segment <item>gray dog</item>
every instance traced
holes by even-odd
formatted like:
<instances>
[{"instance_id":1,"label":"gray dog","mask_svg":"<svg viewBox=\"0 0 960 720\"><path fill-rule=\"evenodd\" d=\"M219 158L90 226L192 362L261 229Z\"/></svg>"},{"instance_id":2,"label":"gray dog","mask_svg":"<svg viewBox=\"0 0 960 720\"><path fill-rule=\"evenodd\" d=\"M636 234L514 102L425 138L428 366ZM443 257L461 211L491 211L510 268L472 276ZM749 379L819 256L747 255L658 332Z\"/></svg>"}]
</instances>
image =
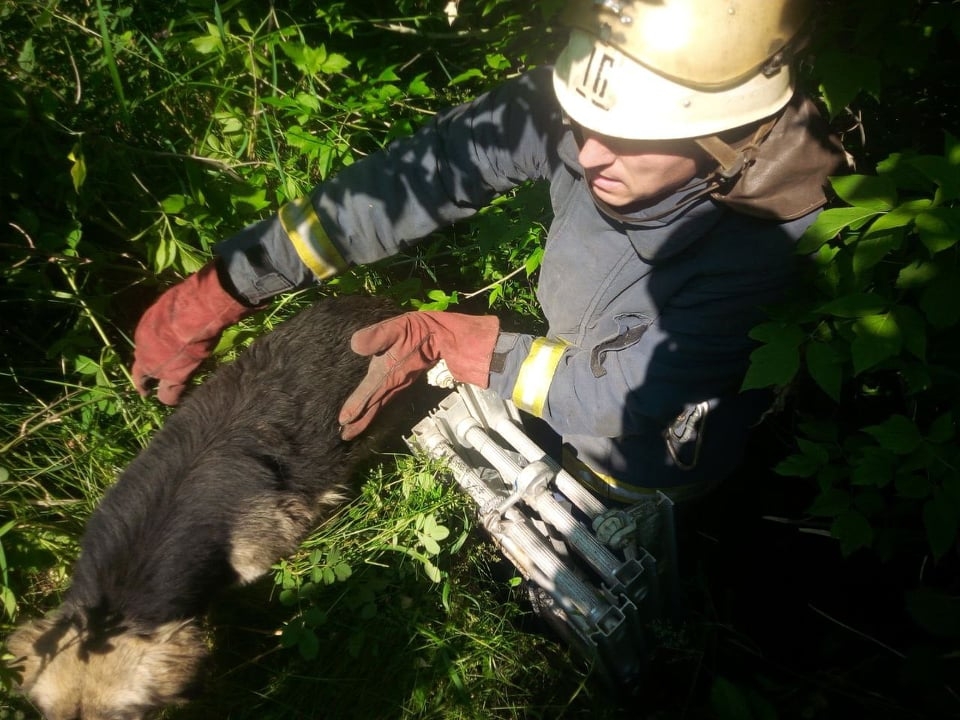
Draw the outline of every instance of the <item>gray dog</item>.
<instances>
[{"instance_id":1,"label":"gray dog","mask_svg":"<svg viewBox=\"0 0 960 720\"><path fill-rule=\"evenodd\" d=\"M253 343L235 362L221 367L189 396L118 479L89 520L64 604L45 618L21 626L6 642L23 672L21 688L49 720L134 720L155 708L184 701L194 686L207 649L200 622L218 591L233 584L250 582L267 572L274 562L295 550L308 531L344 500L357 462L369 453L370 440L347 443L340 439L337 417L341 404L365 374L368 361L350 352L349 339L354 330L397 314L392 304L379 299L351 297L322 300Z\"/></svg>"}]
</instances>

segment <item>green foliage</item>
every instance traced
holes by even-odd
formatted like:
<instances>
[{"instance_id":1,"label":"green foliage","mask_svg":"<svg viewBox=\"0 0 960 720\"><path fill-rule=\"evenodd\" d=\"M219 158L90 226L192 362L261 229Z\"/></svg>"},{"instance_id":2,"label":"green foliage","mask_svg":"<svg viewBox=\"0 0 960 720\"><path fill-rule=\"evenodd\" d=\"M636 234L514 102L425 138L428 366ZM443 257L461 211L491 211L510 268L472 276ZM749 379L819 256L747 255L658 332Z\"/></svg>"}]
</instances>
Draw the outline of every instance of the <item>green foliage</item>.
<instances>
[{"instance_id":1,"label":"green foliage","mask_svg":"<svg viewBox=\"0 0 960 720\"><path fill-rule=\"evenodd\" d=\"M0 631L54 606L65 586L84 523L106 488L163 421L167 411L135 395L128 372L133 324L160 290L204 264L214 244L344 167L425 123L437 109L471 98L488 86L552 55L549 42L530 49L521 29L541 20L544 7L517 9L504 0L461 5L452 26L437 5L416 0L354 4L293 2L280 7L249 0L216 3L182 0L136 9L129 3L0 2L0 145L5 150L0 172L0 609ZM343 683L350 683L356 661L382 656L381 673L403 679L410 715L422 716L449 702L471 713L470 693L491 703L524 705L514 686L499 674L528 674L536 688L548 672L554 646L509 626L510 611L481 584L454 584L450 572L468 529L458 495L423 484L436 470L405 467L406 479L386 481L374 470L370 488L333 526L348 533L353 542L322 532L278 570L276 594L265 653L294 646L250 684L290 672L317 678L316 666L303 673L299 663L317 663L334 646ZM538 318L530 282L541 252L544 197L521 190L514 204L490 208L474 223L429 239L404 256L344 275L323 292L389 293L405 304L445 307L477 294L506 311ZM311 299L308 293L289 297L225 333L215 352L224 360ZM295 701L280 679L263 693L281 718ZM332 692L312 687L298 702L329 706ZM583 680L579 669L555 688L561 697ZM371 717L396 703L371 697ZM419 648L415 663L404 650L413 641ZM12 677L4 666L0 686L9 690ZM388 637L400 627L410 627L407 637ZM402 593L417 603L392 601ZM422 602L430 613L413 612Z\"/></svg>"},{"instance_id":2,"label":"green foliage","mask_svg":"<svg viewBox=\"0 0 960 720\"><path fill-rule=\"evenodd\" d=\"M755 353L745 387L789 384L802 372L838 407L833 420L798 429L797 454L784 460L777 469L782 475L815 478L820 492L810 512L832 519L832 530L846 553L868 546L888 553L897 545L884 535L922 528L930 552L938 559L954 547L960 527L960 453L956 442L957 420L960 415L960 347L956 330L960 316L960 283L956 274L960 218L960 144L949 134L942 156L897 153L879 164L877 176L854 175L835 178L832 183L838 197L849 206L826 209L802 238L799 251L812 254L814 271L808 286L817 291L752 332L763 344Z\"/></svg>"},{"instance_id":3,"label":"green foliage","mask_svg":"<svg viewBox=\"0 0 960 720\"><path fill-rule=\"evenodd\" d=\"M807 231L797 247L808 273L798 296L750 334L759 342L743 387L777 387L789 413L783 420L791 437L787 454L776 466L787 492L811 497L802 523L828 531L850 562L874 557L891 573L901 567L917 568L903 588L903 603L921 639L903 658L903 676L944 678L952 672L949 636L957 621L955 571L960 535L960 456L957 434L960 411L960 288L958 272L960 228L960 157L956 46L960 33L960 7L955 3L888 3L882 7L859 1L824 4L813 39L812 62L806 66L808 88L817 88L859 170L830 180L835 198ZM940 692L935 681L923 685Z\"/></svg>"},{"instance_id":4,"label":"green foliage","mask_svg":"<svg viewBox=\"0 0 960 720\"><path fill-rule=\"evenodd\" d=\"M440 583L444 577L436 563L443 550L441 543L451 534L442 516L460 507L459 538L447 551L454 552L463 545L469 525L462 500L449 484L440 482L442 468L417 465L412 458L399 458L396 477L386 477L381 471L367 479L360 501L344 509L306 542L299 556L280 562L275 578L281 603L299 608L298 613L284 627L280 643L285 647L296 647L305 660L315 659L319 645L318 630L333 613L342 621L346 614L356 613L358 620L370 620L378 611L378 593L365 583L354 580L347 592L335 588L333 601L326 588L352 579L355 565L374 564L389 570L379 574L378 582L394 581L403 584L412 573L413 579L421 573L430 583ZM377 643L360 631L352 638L349 651L355 658L366 641ZM412 566L403 559L414 560Z\"/></svg>"}]
</instances>

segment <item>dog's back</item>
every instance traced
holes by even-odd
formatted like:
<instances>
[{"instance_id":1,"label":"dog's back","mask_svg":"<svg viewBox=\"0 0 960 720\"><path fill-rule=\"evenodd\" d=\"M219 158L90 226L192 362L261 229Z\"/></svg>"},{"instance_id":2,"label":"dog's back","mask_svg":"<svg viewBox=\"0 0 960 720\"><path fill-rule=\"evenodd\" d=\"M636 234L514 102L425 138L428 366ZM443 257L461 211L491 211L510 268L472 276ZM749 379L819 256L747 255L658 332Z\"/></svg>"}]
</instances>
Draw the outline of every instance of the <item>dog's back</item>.
<instances>
[{"instance_id":1,"label":"dog's back","mask_svg":"<svg viewBox=\"0 0 960 720\"><path fill-rule=\"evenodd\" d=\"M113 710L175 701L193 674L203 650L194 623L218 591L230 584L254 580L285 554L290 554L326 509L339 504L358 460L364 456L364 443L341 441L337 417L342 403L366 373L367 360L349 351L349 337L355 330L397 314L393 305L381 299L351 297L321 300L253 343L234 363L224 365L196 388L119 478L90 519L64 604L52 617L17 632L8 643L13 654L26 656L24 687L50 717L99 717ZM161 636L167 651L158 655L150 679L123 675L121 668L99 671L96 698L74 697L86 683L71 675L92 672L91 657L122 662L120 648L129 654L134 640ZM127 700L111 700L110 686ZM141 650L151 656L149 641Z\"/></svg>"}]
</instances>

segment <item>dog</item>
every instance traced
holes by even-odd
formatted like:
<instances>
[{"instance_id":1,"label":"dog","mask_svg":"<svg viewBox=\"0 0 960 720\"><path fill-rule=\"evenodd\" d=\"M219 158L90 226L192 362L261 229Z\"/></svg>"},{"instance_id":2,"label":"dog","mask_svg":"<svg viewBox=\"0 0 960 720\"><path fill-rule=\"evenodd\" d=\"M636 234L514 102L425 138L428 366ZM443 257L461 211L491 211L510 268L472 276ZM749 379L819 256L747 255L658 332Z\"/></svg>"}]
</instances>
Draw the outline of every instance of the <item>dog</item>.
<instances>
[{"instance_id":1,"label":"dog","mask_svg":"<svg viewBox=\"0 0 960 720\"><path fill-rule=\"evenodd\" d=\"M338 410L364 376L369 361L349 351L349 338L355 330L398 314L393 304L380 298L350 297L323 299L253 342L233 363L222 365L190 394L111 487L87 523L63 605L44 618L23 624L6 641L22 673L20 689L49 720L134 720L157 708L184 702L197 692L201 667L209 653L201 622L216 594L231 585L249 583L266 573L275 562L294 551L309 531L348 497L351 477L371 451L371 437L347 443L339 438ZM399 412L378 420L378 427L399 426Z\"/></svg>"}]
</instances>

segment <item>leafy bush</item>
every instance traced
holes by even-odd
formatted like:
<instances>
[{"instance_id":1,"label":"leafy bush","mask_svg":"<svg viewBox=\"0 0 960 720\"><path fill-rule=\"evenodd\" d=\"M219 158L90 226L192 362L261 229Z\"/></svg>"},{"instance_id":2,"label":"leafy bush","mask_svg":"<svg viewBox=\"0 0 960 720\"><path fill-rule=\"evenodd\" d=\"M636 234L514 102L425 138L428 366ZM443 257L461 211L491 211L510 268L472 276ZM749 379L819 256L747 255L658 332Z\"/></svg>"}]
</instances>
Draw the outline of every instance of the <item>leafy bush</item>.
<instances>
[{"instance_id":1,"label":"leafy bush","mask_svg":"<svg viewBox=\"0 0 960 720\"><path fill-rule=\"evenodd\" d=\"M833 530L846 552L873 546L886 556L905 547L904 529L915 530L905 517L921 518L929 551L938 559L955 548L960 521L960 452L955 441L960 397L960 342L956 330L960 317L960 280L957 249L960 227L960 144L950 135L944 156L896 154L878 166L878 176L854 175L833 179L834 191L848 206L825 210L802 239L797 251L814 254L815 271L805 303L792 305L782 317L753 329L753 336L766 344L755 352L746 387L793 383L800 368L828 399L840 405L838 411L801 419L797 453L776 468L783 476L816 477L820 492L810 511L815 515L833 518Z\"/></svg>"},{"instance_id":2,"label":"leafy bush","mask_svg":"<svg viewBox=\"0 0 960 720\"><path fill-rule=\"evenodd\" d=\"M807 261L800 294L751 333L762 345L754 352L744 388L775 387L786 410L781 420L789 439L785 457L773 468L784 480L786 492L811 499L800 522L814 529L822 527L837 540L844 556L872 554L897 581L913 630L902 676L948 677L957 665L950 649L958 636L957 570L960 565L960 452L957 441L960 412L960 262L960 156L956 45L960 32L960 10L956 3L891 3L881 6L860 2L826 3L806 80L820 91L859 169L831 181L836 198L802 237L797 253ZM948 683L929 682L930 698L953 692Z\"/></svg>"}]
</instances>

